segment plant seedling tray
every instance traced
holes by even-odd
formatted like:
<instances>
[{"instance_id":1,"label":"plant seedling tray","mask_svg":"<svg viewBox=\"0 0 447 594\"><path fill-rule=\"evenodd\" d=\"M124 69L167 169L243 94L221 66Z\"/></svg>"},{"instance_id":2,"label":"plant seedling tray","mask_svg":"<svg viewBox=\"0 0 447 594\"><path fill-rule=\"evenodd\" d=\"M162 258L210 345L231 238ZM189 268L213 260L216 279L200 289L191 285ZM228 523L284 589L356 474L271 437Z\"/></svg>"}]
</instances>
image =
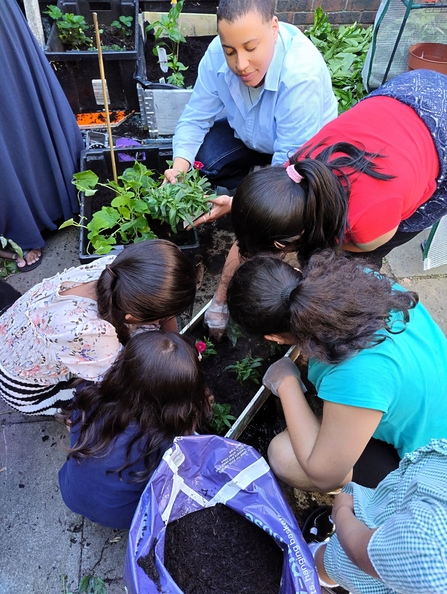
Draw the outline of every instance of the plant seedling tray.
<instances>
[{"instance_id":1,"label":"plant seedling tray","mask_svg":"<svg viewBox=\"0 0 447 594\"><path fill-rule=\"evenodd\" d=\"M167 161L172 159L172 139L149 140L139 147L132 147L114 148L115 159L118 177L124 170L133 165L133 160L137 160L143 164L149 169L162 173L168 166ZM98 175L100 183L113 179L110 149L91 149L81 152L81 171L91 170ZM103 255L88 252L88 231L85 227L91 219L93 212L93 202L94 196L86 196L81 192L80 199L80 236L78 257L82 264L92 262ZM199 250L199 241L196 229L192 229L188 234L188 243L177 246L192 260ZM124 249L124 245L116 245L108 255L117 255ZM172 233L172 236L164 238L176 243L176 237Z\"/></svg>"}]
</instances>

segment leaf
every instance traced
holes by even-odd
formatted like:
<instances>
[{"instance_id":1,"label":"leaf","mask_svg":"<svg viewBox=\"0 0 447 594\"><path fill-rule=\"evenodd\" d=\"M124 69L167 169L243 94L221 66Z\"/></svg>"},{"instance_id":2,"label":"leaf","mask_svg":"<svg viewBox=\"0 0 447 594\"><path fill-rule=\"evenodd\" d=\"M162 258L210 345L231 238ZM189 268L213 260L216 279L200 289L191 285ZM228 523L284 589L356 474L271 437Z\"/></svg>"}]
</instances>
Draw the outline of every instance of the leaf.
<instances>
[{"instance_id":1,"label":"leaf","mask_svg":"<svg viewBox=\"0 0 447 594\"><path fill-rule=\"evenodd\" d=\"M59 230L62 229L77 225L76 224L73 218L72 218L63 222L58 228Z\"/></svg>"},{"instance_id":2,"label":"leaf","mask_svg":"<svg viewBox=\"0 0 447 594\"><path fill-rule=\"evenodd\" d=\"M107 587L104 581L100 578L96 576L88 575L83 577L80 581L78 590L79 594L107 594Z\"/></svg>"},{"instance_id":3,"label":"leaf","mask_svg":"<svg viewBox=\"0 0 447 594\"><path fill-rule=\"evenodd\" d=\"M87 197L92 195L97 191L93 191L94 186L95 187L99 180L98 176L91 170L81 172L77 173L74 173L72 182L80 192L84 192Z\"/></svg>"}]
</instances>

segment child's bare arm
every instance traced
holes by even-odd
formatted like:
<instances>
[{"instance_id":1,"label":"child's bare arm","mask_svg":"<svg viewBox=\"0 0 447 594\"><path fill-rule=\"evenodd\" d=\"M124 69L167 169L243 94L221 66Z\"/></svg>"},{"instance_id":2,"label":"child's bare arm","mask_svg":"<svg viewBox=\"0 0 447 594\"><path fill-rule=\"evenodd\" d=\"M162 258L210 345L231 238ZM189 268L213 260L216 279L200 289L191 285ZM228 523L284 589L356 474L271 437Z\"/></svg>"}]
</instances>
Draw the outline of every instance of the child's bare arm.
<instances>
[{"instance_id":1,"label":"child's bare arm","mask_svg":"<svg viewBox=\"0 0 447 594\"><path fill-rule=\"evenodd\" d=\"M350 560L362 570L369 575L376 578L380 578L370 561L367 549L370 539L377 528L373 529L369 528L355 516L353 508L353 500L352 496L346 493L340 493L335 500L332 512L332 518L336 526L336 532L340 543Z\"/></svg>"}]
</instances>

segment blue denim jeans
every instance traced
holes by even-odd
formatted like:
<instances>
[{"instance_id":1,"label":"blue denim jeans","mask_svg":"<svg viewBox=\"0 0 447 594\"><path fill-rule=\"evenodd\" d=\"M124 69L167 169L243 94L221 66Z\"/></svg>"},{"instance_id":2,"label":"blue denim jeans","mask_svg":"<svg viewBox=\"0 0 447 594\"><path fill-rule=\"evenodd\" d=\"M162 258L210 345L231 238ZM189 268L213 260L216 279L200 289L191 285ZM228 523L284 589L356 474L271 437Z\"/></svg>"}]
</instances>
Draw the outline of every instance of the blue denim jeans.
<instances>
[{"instance_id":1,"label":"blue denim jeans","mask_svg":"<svg viewBox=\"0 0 447 594\"><path fill-rule=\"evenodd\" d=\"M204 165L201 171L210 181L214 186L222 186L231 190L237 187L242 180L249 172L251 167L255 165L267 165L271 163L272 155L257 152L249 148L239 139L234 136L234 132L225 117L216 121L206 136L195 158Z\"/></svg>"}]
</instances>

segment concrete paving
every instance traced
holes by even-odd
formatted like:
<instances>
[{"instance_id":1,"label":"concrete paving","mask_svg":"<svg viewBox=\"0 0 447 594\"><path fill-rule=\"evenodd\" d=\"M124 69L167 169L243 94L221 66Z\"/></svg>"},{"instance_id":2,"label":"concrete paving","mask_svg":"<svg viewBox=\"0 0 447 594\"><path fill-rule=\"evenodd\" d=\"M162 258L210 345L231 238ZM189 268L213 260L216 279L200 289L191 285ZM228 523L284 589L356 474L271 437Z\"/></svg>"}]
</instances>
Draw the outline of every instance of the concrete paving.
<instances>
[{"instance_id":1,"label":"concrete paving","mask_svg":"<svg viewBox=\"0 0 447 594\"><path fill-rule=\"evenodd\" d=\"M57 473L64 461L68 434L61 422L42 417L27 417L12 411L0 400L0 422L1 426L0 459L0 594L76 594L80 579L87 574L100 577L106 582L109 594L124 593L121 577L126 547L127 531L103 528L68 510L62 502L58 486ZM447 265L427 272L422 271L421 235L410 243L397 249L389 256L386 269L407 287L417 291L434 318L447 334L447 312L445 302L447 286ZM8 281L22 293L41 280L65 268L79 264L77 256L77 229L67 229L49 236L41 266L30 272L11 276Z\"/></svg>"}]
</instances>

